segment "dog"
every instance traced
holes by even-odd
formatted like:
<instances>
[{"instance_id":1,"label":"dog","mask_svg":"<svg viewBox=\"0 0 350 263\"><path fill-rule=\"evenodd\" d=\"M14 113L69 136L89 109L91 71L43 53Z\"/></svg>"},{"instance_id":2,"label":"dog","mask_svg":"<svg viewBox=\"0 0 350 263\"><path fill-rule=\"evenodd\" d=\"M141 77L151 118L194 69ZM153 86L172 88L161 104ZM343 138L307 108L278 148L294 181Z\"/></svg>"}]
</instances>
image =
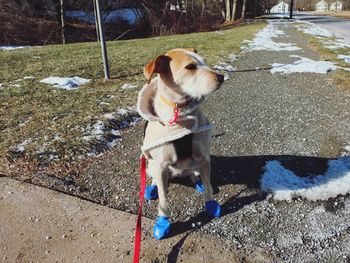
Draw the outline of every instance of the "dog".
<instances>
[{"instance_id":1,"label":"dog","mask_svg":"<svg viewBox=\"0 0 350 263\"><path fill-rule=\"evenodd\" d=\"M224 81L224 76L209 68L194 48L179 48L168 51L165 55L160 55L148 63L144 68L144 74L148 82L139 93L137 107L139 114L147 121L144 133L142 151L148 162L147 169L147 174L152 177L152 184L145 188L145 199L159 199L158 214L154 227L154 237L158 240L167 236L170 230L169 211L167 195L168 180L171 176L190 175L195 184L198 191L204 193L205 207L209 215L218 218L221 214L221 206L214 200L210 177L210 157L211 125L206 117L201 111L199 107L204 98L218 89ZM159 75L152 79L155 73Z\"/></svg>"}]
</instances>

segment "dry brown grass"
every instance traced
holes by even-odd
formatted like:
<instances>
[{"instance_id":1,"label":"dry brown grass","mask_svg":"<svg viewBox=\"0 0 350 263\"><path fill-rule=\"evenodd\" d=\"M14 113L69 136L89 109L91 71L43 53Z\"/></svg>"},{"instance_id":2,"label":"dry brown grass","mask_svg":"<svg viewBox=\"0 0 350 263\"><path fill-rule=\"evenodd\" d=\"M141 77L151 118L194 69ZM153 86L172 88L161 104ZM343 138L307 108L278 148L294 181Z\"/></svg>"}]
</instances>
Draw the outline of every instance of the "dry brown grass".
<instances>
[{"instance_id":1,"label":"dry brown grass","mask_svg":"<svg viewBox=\"0 0 350 263\"><path fill-rule=\"evenodd\" d=\"M329 11L327 12L313 12L314 14L328 16L332 16L337 17L346 18L350 19L350 11L345 11L337 12Z\"/></svg>"}]
</instances>

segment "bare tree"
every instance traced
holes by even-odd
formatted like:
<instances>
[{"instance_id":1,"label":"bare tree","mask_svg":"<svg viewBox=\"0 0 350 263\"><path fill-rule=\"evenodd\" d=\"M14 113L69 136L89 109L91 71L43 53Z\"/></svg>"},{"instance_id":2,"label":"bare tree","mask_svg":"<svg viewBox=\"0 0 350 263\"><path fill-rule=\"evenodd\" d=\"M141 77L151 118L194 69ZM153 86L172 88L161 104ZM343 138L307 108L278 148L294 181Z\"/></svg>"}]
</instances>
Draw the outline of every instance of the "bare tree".
<instances>
[{"instance_id":1,"label":"bare tree","mask_svg":"<svg viewBox=\"0 0 350 263\"><path fill-rule=\"evenodd\" d=\"M65 13L64 4L64 0L60 0L60 20L61 30L62 44L65 44L66 43L65 32L65 20L64 11Z\"/></svg>"},{"instance_id":2,"label":"bare tree","mask_svg":"<svg viewBox=\"0 0 350 263\"><path fill-rule=\"evenodd\" d=\"M231 21L231 1L229 0L225 0L225 9L226 11L225 16L225 20L227 21Z\"/></svg>"},{"instance_id":3,"label":"bare tree","mask_svg":"<svg viewBox=\"0 0 350 263\"><path fill-rule=\"evenodd\" d=\"M246 4L246 0L243 0L242 7L241 19L244 20L245 18Z\"/></svg>"},{"instance_id":4,"label":"bare tree","mask_svg":"<svg viewBox=\"0 0 350 263\"><path fill-rule=\"evenodd\" d=\"M232 20L235 20L237 9L237 0L233 0L232 13Z\"/></svg>"}]
</instances>

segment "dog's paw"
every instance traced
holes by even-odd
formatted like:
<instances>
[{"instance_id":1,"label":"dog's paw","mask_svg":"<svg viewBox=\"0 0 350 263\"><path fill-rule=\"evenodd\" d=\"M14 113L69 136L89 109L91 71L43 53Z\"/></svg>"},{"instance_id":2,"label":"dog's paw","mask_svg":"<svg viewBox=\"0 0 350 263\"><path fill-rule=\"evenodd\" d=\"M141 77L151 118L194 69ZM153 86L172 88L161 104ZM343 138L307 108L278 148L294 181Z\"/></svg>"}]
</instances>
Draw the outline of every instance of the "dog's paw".
<instances>
[{"instance_id":1,"label":"dog's paw","mask_svg":"<svg viewBox=\"0 0 350 263\"><path fill-rule=\"evenodd\" d=\"M206 209L208 214L213 217L217 217L217 218L221 216L221 206L214 200L210 200L212 201L207 201L205 204Z\"/></svg>"},{"instance_id":2,"label":"dog's paw","mask_svg":"<svg viewBox=\"0 0 350 263\"><path fill-rule=\"evenodd\" d=\"M167 236L169 233L171 224L170 223L169 219L165 216L158 216L155 222L154 229L154 237L156 240L160 240Z\"/></svg>"},{"instance_id":3,"label":"dog's paw","mask_svg":"<svg viewBox=\"0 0 350 263\"><path fill-rule=\"evenodd\" d=\"M157 185L150 185L145 188L144 198L147 200L154 200L158 199L158 192Z\"/></svg>"},{"instance_id":4,"label":"dog's paw","mask_svg":"<svg viewBox=\"0 0 350 263\"><path fill-rule=\"evenodd\" d=\"M204 191L204 186L200 180L196 180L195 185L196 191L200 193L203 193Z\"/></svg>"}]
</instances>

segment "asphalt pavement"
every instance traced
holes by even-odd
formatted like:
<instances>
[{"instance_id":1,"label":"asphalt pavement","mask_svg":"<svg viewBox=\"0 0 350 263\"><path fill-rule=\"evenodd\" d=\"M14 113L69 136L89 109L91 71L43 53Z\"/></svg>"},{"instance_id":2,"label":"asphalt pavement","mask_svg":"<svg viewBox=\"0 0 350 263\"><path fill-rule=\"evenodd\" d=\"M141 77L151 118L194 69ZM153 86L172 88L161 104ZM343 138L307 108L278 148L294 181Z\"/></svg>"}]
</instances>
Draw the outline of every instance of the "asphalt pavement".
<instances>
[{"instance_id":1,"label":"asphalt pavement","mask_svg":"<svg viewBox=\"0 0 350 263\"><path fill-rule=\"evenodd\" d=\"M323 27L336 36L336 37L343 38L348 41L350 41L350 19L336 17L328 16L323 16L310 13L302 12L295 12L294 14L294 18L297 19L311 22Z\"/></svg>"}]
</instances>

